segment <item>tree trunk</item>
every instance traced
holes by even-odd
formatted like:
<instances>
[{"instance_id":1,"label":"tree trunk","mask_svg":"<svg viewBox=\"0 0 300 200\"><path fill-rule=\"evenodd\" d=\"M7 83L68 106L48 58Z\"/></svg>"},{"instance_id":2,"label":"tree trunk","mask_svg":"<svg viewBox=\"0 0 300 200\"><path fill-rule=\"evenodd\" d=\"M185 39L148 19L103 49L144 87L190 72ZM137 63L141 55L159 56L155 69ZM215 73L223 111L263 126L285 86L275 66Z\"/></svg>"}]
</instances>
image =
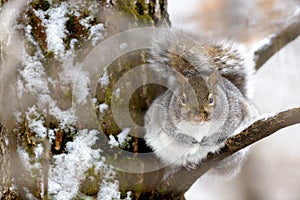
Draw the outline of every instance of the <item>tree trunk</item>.
<instances>
[{"instance_id":1,"label":"tree trunk","mask_svg":"<svg viewBox=\"0 0 300 200\"><path fill-rule=\"evenodd\" d=\"M140 158L143 153L152 151L146 145L143 139L136 137L131 137L126 146L121 150L115 147L110 151L115 152L107 156L117 158L116 162L123 162L119 160L124 160L124 165L129 165L136 160L138 164L131 166L140 172L150 164L158 169L145 173L132 173L125 170L118 170L117 175L120 186L120 190L124 193L121 195L125 196L126 191L131 190L133 199L182 199L183 195L182 191L176 193L176 189L169 191L164 191L160 185L164 175L164 169L160 169L158 160L151 156L145 160ZM99 123L103 131L107 136L112 135L116 136L122 131L115 122L111 107L111 101L112 90L116 85L120 78L127 72L137 66L145 64L146 50L132 52L117 59L108 68L108 73L110 76L108 88L103 88L98 84L96 96L99 104L105 103L110 107L105 115L101 120L101 116ZM129 14L129 17L133 17L124 29L130 28L134 28L136 23L140 25L143 24L155 26L165 23L170 25L169 16L167 12L167 0L158 1L150 0L148 6L144 0L134 2L130 1L117 0L111 2L113 6L126 15ZM136 124L143 126L143 118L146 111L156 97L166 90L163 86L154 84L145 84L133 93L130 100L129 108L131 117ZM133 83L120 86L120 91L125 91L132 87ZM138 129L136 130L130 130L130 135L138 135L145 134ZM133 153L128 156L123 154L123 150ZM131 95L124 92L123 95ZM117 32L121 31L117 27ZM110 32L114 33L115 29ZM123 156L127 158L120 158ZM111 24L111 22L106 22Z\"/></svg>"},{"instance_id":2,"label":"tree trunk","mask_svg":"<svg viewBox=\"0 0 300 200\"><path fill-rule=\"evenodd\" d=\"M17 145L24 145L30 152L35 145L33 137L25 123L23 126L25 132L18 135L0 125L0 163L1 167L0 176L0 199L26 198L26 193L23 189L25 186L38 199L42 198L40 195L41 186L38 185L41 181L40 173L37 178L32 177L22 165L17 155ZM101 7L99 11L97 20L103 23L106 29L105 34L106 38L114 34L122 31L140 26L156 26L162 24L170 24L169 17L167 10L167 0L151 0L147 3L143 0L132 1L128 0L118 0L104 1L100 2ZM133 199L177 199L177 196L168 191L160 192L156 187L161 181L163 174L161 170L157 170L149 173L132 173L121 171L117 171L117 178L122 196L126 196L126 191L131 190ZM18 22L26 26L27 22L33 27L32 34L45 56L44 65L48 67L47 75L52 76L60 63L53 56L53 52L49 51L45 39L45 29L41 23L41 20L34 14L33 9L39 9L46 10L50 7L47 0L37 0L27 5L26 12L30 20L19 17ZM109 67L110 80L110 84L105 91L98 84L96 96L98 103L106 103L110 106L111 92L115 85L121 76L132 68L145 63L146 50L140 50L142 51L132 52L115 60ZM130 105L130 111L134 120L141 125L143 124L143 115L153 100L166 89L158 85L154 85L140 87L133 95ZM84 43L81 37L84 33L78 18L70 16L66 26L68 30L69 35L65 42L75 38ZM104 119L99 121L99 124L106 136L119 134L121 130L114 122L110 109ZM137 137L132 137L125 149L135 154L129 159L137 159L140 152L150 151L145 144L143 140ZM110 159L121 151L117 148L108 150L115 153L110 154L107 159ZM10 100L3 95L7 89L2 88L2 99L6 101L1 102L3 105ZM19 190L17 195L12 187L12 179ZM50 155L54 155L59 153L52 147ZM26 108L26 102L21 102L21 110ZM143 162L139 164L141 168L148 164ZM4 51L1 46L1 58L3 59ZM62 99L61 106L66 106L66 102ZM83 51L82 58L90 51ZM5 5L6 1L1 1L1 6ZM8 146L9 142L13 143L10 149ZM159 162L154 158L149 158L155 162ZM54 94L60 98L62 94ZM12 122L7 122L8 118L6 121L11 127ZM105 146L106 140L101 142ZM52 126L55 126L55 122L52 122ZM7 79L2 77L2 81ZM13 126L8 129L13 130ZM3 66L4 60L1 61Z\"/></svg>"}]
</instances>

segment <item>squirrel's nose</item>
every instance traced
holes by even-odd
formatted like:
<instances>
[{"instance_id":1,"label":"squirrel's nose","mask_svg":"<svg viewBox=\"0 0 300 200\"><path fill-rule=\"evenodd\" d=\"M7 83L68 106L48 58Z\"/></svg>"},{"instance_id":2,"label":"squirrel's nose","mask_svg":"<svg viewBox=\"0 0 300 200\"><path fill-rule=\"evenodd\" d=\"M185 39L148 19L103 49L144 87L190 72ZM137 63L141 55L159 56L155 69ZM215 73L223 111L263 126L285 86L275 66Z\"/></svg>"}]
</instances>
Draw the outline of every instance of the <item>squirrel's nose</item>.
<instances>
[{"instance_id":1,"label":"squirrel's nose","mask_svg":"<svg viewBox=\"0 0 300 200\"><path fill-rule=\"evenodd\" d=\"M201 112L202 111L195 111L194 114L194 119L195 121L200 123L205 121L209 119L209 113L205 111Z\"/></svg>"},{"instance_id":2,"label":"squirrel's nose","mask_svg":"<svg viewBox=\"0 0 300 200\"><path fill-rule=\"evenodd\" d=\"M204 117L203 113L196 110L194 113L194 120L199 123L202 123L204 121Z\"/></svg>"}]
</instances>

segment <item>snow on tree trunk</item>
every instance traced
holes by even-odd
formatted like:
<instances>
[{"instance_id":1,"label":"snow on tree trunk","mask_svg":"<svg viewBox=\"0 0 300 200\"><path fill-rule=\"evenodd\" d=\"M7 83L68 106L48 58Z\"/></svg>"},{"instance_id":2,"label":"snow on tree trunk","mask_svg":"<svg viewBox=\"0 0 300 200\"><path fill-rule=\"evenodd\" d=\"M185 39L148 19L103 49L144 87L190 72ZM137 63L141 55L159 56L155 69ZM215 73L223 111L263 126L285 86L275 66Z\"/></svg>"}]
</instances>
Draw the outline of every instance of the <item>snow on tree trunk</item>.
<instances>
[{"instance_id":1,"label":"snow on tree trunk","mask_svg":"<svg viewBox=\"0 0 300 200\"><path fill-rule=\"evenodd\" d=\"M14 0L10 1L1 1L1 15L0 19L1 39L1 115L4 124L0 126L0 146L1 168L0 197L11 199L17 198L58 199L68 199L92 197L99 199L119 199L170 198L176 197L168 191L161 191L157 188L163 176L162 171L155 171L150 173L131 173L117 170L111 165L118 156L122 156L121 150L130 150L134 156L125 162L135 159L138 154L149 151L143 140L137 137L128 137L129 132L134 136L136 130L120 129L114 122L110 105L112 91L119 78L133 67L145 63L146 50L132 52L115 60L99 80L94 100L95 112L99 120L100 132L96 130L89 130L89 119L81 121L73 108L72 103L84 104L87 100L89 94L88 88L90 81L85 72L80 69L80 64L95 46L113 34L132 28L140 26L151 26L169 23L166 0L143 0L131 1L127 0L93 1L72 0L66 1L35 0L30 2ZM142 86L134 93L130 102L130 113L137 124L143 125L143 115L155 97L162 93L166 89L156 85ZM72 88L76 81L80 81L80 88ZM86 113L91 111L84 110L79 117L85 117ZM147 163L140 163L142 168ZM10 19L8 24L5 19ZM125 87L118 90L126 90Z\"/></svg>"}]
</instances>

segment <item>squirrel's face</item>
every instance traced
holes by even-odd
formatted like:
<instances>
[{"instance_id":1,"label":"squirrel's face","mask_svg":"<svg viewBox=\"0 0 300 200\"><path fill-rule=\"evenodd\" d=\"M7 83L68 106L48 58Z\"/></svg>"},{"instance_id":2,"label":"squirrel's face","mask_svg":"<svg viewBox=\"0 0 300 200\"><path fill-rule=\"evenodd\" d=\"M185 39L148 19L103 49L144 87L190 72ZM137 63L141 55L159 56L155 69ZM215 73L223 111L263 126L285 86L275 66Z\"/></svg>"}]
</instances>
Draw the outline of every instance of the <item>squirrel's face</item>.
<instances>
[{"instance_id":1,"label":"squirrel's face","mask_svg":"<svg viewBox=\"0 0 300 200\"><path fill-rule=\"evenodd\" d=\"M180 95L179 99L181 114L181 119L184 120L188 121L193 125L200 125L206 122L210 121L212 112L216 103L216 99L214 94L210 93L204 93L200 96L196 94L192 94L188 92L184 92Z\"/></svg>"},{"instance_id":2,"label":"squirrel's face","mask_svg":"<svg viewBox=\"0 0 300 200\"><path fill-rule=\"evenodd\" d=\"M186 121L193 125L200 125L211 120L213 114L215 114L214 110L219 106L223 105L216 105L220 99L218 95L219 93L218 87L219 77L218 73L213 72L209 77L203 77L198 75L189 77L178 87L178 91L177 95L179 112L177 112L176 118L181 121Z\"/></svg>"}]
</instances>

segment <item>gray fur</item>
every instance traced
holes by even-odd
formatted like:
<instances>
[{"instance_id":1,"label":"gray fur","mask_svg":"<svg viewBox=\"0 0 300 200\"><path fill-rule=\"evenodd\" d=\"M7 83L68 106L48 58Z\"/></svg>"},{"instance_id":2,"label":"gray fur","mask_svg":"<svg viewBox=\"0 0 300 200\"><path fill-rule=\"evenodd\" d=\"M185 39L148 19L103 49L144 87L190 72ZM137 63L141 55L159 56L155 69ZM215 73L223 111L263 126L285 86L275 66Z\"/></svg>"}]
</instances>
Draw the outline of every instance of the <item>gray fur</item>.
<instances>
[{"instance_id":1,"label":"gray fur","mask_svg":"<svg viewBox=\"0 0 300 200\"><path fill-rule=\"evenodd\" d=\"M235 133L235 131L248 124L255 118L257 113L255 108L248 98L247 93L247 88L250 69L246 60L234 45L222 43L218 44L215 42L207 43L194 36L190 40L184 37L176 38L178 34L171 32L168 36L164 35L155 40L156 48L151 51L151 57L149 60L152 64L152 68L161 75L165 77L173 77L169 82L175 90L168 90L154 101L147 112L145 118L145 127L146 131L145 140L147 144L162 161L175 167L179 167L184 166L188 168L192 168L201 163L206 157L209 152L218 152L224 145L225 140ZM214 168L219 174L226 174L227 177L236 174L239 170L245 154L246 150L237 153L221 162L218 166ZM184 80L177 80L175 70L184 76ZM213 98L213 103L209 104L211 95ZM217 80L214 73L218 73ZM210 81L214 76L215 81Z\"/></svg>"}]
</instances>

